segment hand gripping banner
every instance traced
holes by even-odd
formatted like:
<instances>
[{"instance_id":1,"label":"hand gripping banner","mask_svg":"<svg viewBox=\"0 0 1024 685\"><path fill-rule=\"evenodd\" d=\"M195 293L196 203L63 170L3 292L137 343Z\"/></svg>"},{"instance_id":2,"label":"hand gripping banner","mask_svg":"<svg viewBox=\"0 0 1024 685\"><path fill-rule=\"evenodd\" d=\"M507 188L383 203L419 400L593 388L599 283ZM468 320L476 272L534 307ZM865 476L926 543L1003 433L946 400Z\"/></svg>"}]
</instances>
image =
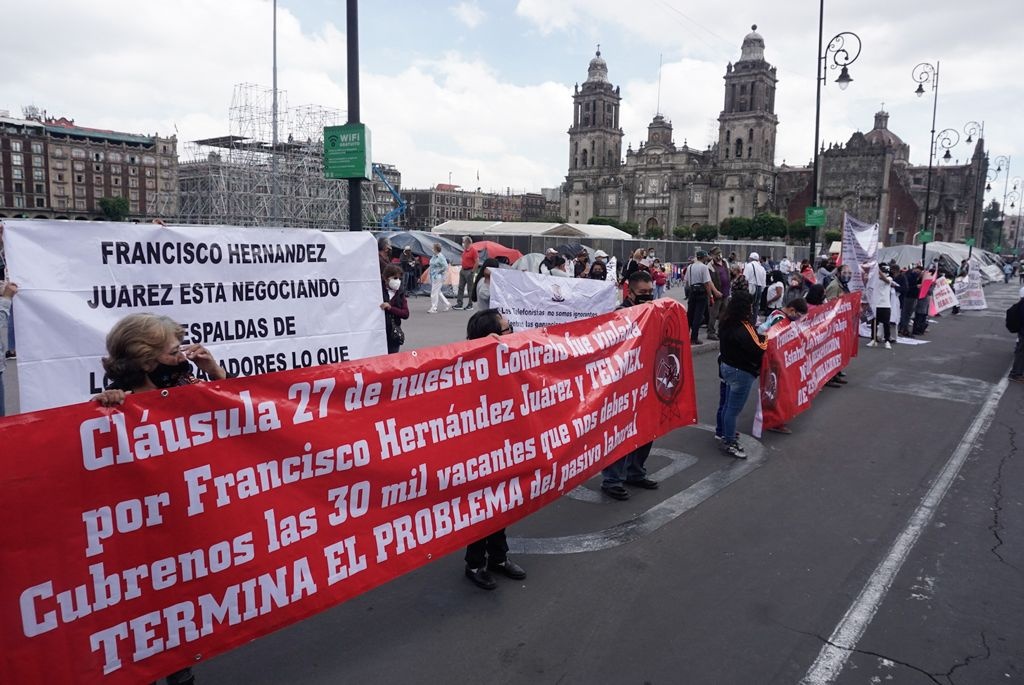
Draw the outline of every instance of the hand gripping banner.
<instances>
[{"instance_id":1,"label":"hand gripping banner","mask_svg":"<svg viewBox=\"0 0 1024 685\"><path fill-rule=\"evenodd\" d=\"M770 329L768 335L768 347L763 359L760 377L760 405L754 431L755 436L760 436L760 429L782 425L807 409L825 382L847 366L858 350L858 326L860 306L860 293L853 293L819 306L811 306L807 316L799 322L785 322Z\"/></svg>"},{"instance_id":2,"label":"hand gripping banner","mask_svg":"<svg viewBox=\"0 0 1024 685\"><path fill-rule=\"evenodd\" d=\"M3 529L0 533L0 667L8 682L89 683L145 683L329 608L510 524L560 497L615 459L669 431L696 422L694 384L684 308L669 299L559 326L357 361L130 395L122 407L107 409L86 403L0 419Z\"/></svg>"}]
</instances>

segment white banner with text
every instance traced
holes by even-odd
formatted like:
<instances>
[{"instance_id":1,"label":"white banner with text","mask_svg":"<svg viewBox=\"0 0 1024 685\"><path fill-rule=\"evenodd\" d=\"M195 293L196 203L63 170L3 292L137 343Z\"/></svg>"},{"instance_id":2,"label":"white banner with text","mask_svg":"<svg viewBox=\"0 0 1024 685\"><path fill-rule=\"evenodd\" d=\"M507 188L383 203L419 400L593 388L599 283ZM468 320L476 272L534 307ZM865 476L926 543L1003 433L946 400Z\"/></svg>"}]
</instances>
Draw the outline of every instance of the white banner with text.
<instances>
[{"instance_id":1,"label":"white banner with text","mask_svg":"<svg viewBox=\"0 0 1024 685\"><path fill-rule=\"evenodd\" d=\"M584 278L565 278L508 269L491 269L491 306L501 311L515 330L544 327L608 313L617 307L615 283Z\"/></svg>"}]
</instances>

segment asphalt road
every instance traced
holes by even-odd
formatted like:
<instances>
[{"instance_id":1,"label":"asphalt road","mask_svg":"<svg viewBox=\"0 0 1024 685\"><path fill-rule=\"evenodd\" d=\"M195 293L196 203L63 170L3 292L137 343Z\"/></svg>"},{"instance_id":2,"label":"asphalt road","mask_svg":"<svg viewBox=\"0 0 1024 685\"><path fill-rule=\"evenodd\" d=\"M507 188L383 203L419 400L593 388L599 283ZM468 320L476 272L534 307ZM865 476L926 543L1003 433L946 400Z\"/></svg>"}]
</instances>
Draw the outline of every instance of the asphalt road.
<instances>
[{"instance_id":1,"label":"asphalt road","mask_svg":"<svg viewBox=\"0 0 1024 685\"><path fill-rule=\"evenodd\" d=\"M1017 287L994 285L986 289L990 310L938 318L923 345L863 349L848 370L850 385L824 389L810 410L792 422L793 436L769 434L759 444L749 441L752 458L743 463L722 456L707 428L688 427L659 439L649 465L663 485L620 503L599 495L597 480L510 528L514 557L530 574L524 582L500 579L497 591L483 592L464 579L461 553L452 554L356 599L194 667L199 683L844 683L1024 683L1024 385L1003 382L1011 360L1013 337L1003 329L1002 312L1016 296ZM406 331L411 348L462 339L467 312L427 315L425 298L418 299ZM712 422L717 400L715 354L694 357L700 419ZM750 429L753 405L740 418L741 430ZM832 675L812 670L825 662Z\"/></svg>"}]
</instances>

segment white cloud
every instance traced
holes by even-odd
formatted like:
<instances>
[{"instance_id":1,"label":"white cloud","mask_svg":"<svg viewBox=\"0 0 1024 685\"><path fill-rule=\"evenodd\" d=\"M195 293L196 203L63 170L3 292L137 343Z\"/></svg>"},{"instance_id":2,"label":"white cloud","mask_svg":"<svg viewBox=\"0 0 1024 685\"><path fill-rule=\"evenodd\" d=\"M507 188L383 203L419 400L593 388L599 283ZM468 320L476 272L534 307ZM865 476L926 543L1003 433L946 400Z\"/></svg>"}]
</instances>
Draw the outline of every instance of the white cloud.
<instances>
[{"instance_id":1,"label":"white cloud","mask_svg":"<svg viewBox=\"0 0 1024 685\"><path fill-rule=\"evenodd\" d=\"M451 13L461 22L469 28L474 29L482 23L486 16L483 10L474 2L464 1L450 8Z\"/></svg>"}]
</instances>

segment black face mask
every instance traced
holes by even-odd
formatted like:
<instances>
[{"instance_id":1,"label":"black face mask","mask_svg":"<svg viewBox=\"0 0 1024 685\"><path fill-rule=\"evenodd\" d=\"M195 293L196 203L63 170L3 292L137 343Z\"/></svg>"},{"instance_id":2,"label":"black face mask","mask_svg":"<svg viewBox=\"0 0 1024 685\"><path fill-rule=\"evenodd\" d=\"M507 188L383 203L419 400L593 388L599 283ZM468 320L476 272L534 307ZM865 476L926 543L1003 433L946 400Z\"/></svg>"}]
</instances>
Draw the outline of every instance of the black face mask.
<instances>
[{"instance_id":1,"label":"black face mask","mask_svg":"<svg viewBox=\"0 0 1024 685\"><path fill-rule=\"evenodd\" d=\"M634 301L637 303L644 303L653 301L654 298L653 293L649 293L645 294L634 294Z\"/></svg>"},{"instance_id":2,"label":"black face mask","mask_svg":"<svg viewBox=\"0 0 1024 685\"><path fill-rule=\"evenodd\" d=\"M147 374L149 378L157 388L169 388L184 385L189 383L189 379L192 375L192 366L187 360L175 365L158 364L156 368L151 371Z\"/></svg>"}]
</instances>

